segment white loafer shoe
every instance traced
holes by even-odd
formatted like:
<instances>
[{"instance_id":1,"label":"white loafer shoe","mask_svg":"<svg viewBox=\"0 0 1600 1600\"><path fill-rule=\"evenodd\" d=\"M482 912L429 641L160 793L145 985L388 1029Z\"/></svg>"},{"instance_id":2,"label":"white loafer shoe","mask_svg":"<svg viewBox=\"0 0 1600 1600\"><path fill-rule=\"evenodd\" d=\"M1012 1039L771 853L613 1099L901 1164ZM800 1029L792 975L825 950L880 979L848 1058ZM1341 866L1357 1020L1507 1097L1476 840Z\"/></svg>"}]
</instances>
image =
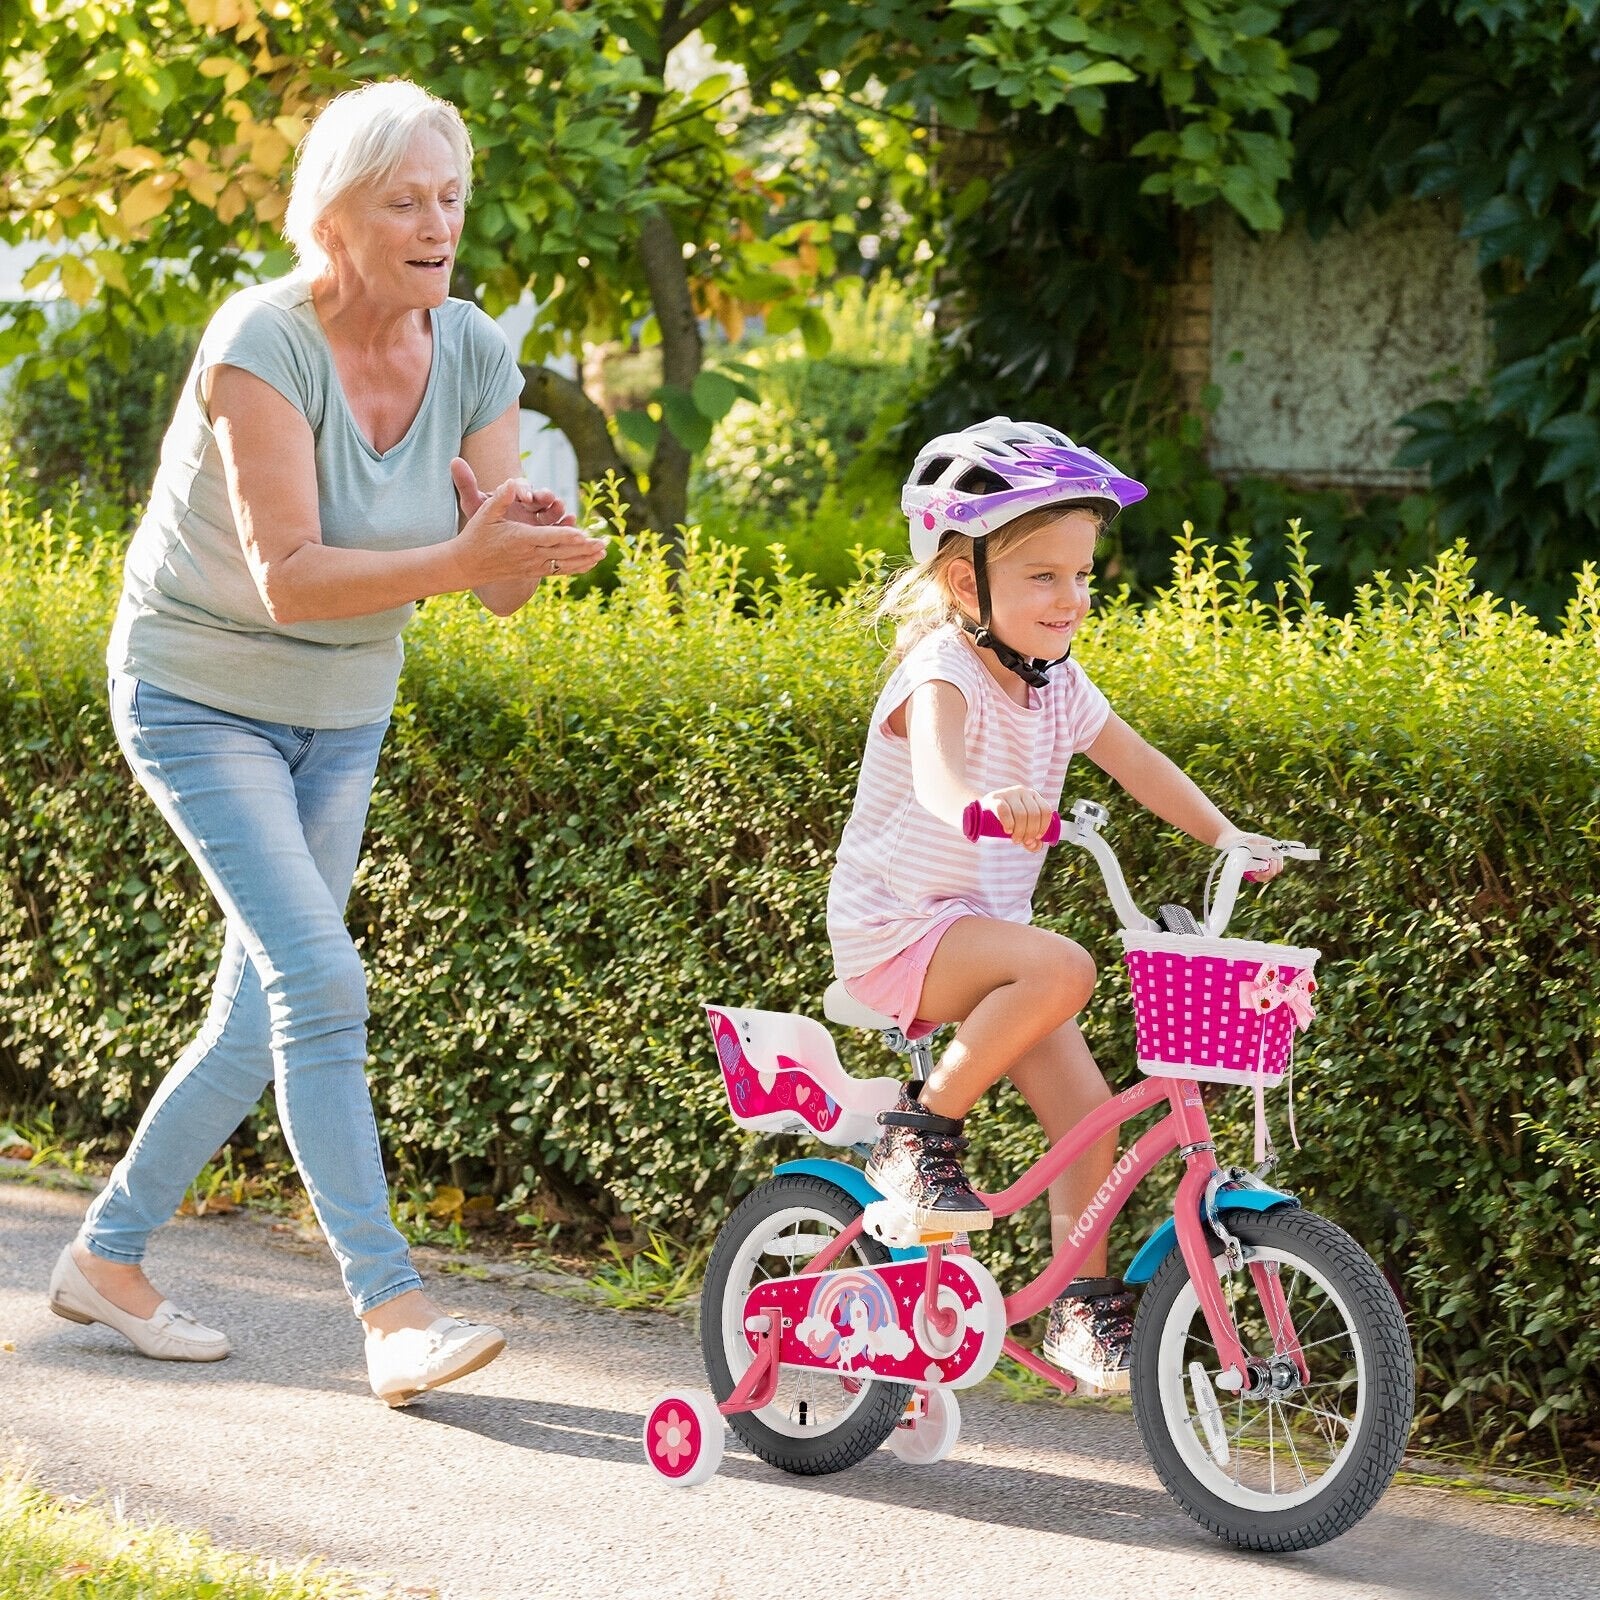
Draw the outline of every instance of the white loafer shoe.
<instances>
[{"instance_id":1,"label":"white loafer shoe","mask_svg":"<svg viewBox=\"0 0 1600 1600\"><path fill-rule=\"evenodd\" d=\"M163 1301L149 1318L138 1318L112 1304L91 1285L72 1256L70 1243L59 1256L49 1284L49 1307L56 1315L80 1324L102 1323L123 1335L143 1354L154 1359L211 1363L231 1354L231 1345L225 1334L207 1327L169 1301Z\"/></svg>"},{"instance_id":2,"label":"white loafer shoe","mask_svg":"<svg viewBox=\"0 0 1600 1600\"><path fill-rule=\"evenodd\" d=\"M365 1349L370 1385L375 1395L391 1407L404 1406L419 1394L458 1379L485 1366L503 1351L507 1340L501 1330L489 1325L476 1324L442 1316L425 1329L406 1329L383 1335L368 1334Z\"/></svg>"}]
</instances>

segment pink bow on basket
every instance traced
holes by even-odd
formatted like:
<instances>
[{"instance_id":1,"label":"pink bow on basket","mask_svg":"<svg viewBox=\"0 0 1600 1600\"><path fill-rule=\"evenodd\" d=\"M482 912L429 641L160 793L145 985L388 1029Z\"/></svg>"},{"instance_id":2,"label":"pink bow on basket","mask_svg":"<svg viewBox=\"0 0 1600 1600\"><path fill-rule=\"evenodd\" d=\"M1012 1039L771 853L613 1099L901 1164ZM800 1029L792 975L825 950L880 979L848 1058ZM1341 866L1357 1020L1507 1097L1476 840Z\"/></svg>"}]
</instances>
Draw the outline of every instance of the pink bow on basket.
<instances>
[{"instance_id":1,"label":"pink bow on basket","mask_svg":"<svg viewBox=\"0 0 1600 1600\"><path fill-rule=\"evenodd\" d=\"M1285 982L1280 978L1279 969L1271 963L1264 963L1254 978L1240 983L1240 1003L1245 1009L1260 1013L1269 1013L1284 1004L1289 1007L1297 1029L1307 1029L1316 1014L1310 998L1317 990L1317 984L1309 969L1299 972L1292 980Z\"/></svg>"}]
</instances>

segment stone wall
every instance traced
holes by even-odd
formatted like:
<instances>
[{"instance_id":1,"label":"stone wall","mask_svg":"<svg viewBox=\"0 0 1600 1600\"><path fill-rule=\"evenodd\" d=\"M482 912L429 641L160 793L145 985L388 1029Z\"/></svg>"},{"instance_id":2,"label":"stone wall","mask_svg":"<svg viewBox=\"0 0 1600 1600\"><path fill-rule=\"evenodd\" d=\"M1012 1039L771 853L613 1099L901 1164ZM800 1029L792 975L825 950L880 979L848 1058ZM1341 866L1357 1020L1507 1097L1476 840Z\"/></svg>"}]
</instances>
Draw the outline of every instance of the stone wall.
<instances>
[{"instance_id":1,"label":"stone wall","mask_svg":"<svg viewBox=\"0 0 1600 1600\"><path fill-rule=\"evenodd\" d=\"M1400 415L1432 399L1459 396L1484 376L1491 344L1472 244L1460 238L1444 206L1423 203L1397 206L1353 231L1338 229L1314 241L1298 223L1276 236L1253 237L1230 215L1213 215L1193 232L1174 291L1170 338L1174 366L1191 406L1211 384L1216 402L1208 439L1210 464L1224 476L1261 475L1360 487L1401 488L1423 484L1426 475L1392 465L1406 432L1393 424Z\"/></svg>"}]
</instances>

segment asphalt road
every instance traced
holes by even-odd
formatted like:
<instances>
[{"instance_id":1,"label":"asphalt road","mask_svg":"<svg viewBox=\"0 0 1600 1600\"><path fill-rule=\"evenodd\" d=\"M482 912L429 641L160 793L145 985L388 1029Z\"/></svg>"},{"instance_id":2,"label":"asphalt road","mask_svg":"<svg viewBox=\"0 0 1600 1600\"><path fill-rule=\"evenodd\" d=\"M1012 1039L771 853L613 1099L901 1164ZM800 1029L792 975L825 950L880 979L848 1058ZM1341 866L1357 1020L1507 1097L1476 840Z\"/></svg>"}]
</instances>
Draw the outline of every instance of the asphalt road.
<instances>
[{"instance_id":1,"label":"asphalt road","mask_svg":"<svg viewBox=\"0 0 1600 1600\"><path fill-rule=\"evenodd\" d=\"M962 1394L963 1434L953 1457L934 1467L904 1467L886 1449L849 1472L825 1479L791 1479L731 1447L715 1480L690 1492L660 1482L644 1463L638 1436L646 1403L669 1384L704 1384L691 1318L596 1309L518 1279L434 1279L449 1309L499 1321L511 1344L498 1362L407 1410L391 1412L366 1391L358 1334L328 1254L245 1214L174 1222L153 1241L149 1267L159 1287L232 1336L236 1354L214 1367L148 1362L107 1329L69 1324L48 1313L44 1291L54 1257L76 1226L84 1196L0 1180L0 1347L0 1446L0 1460L23 1461L60 1493L120 1495L127 1515L206 1531L222 1547L291 1559L314 1554L330 1566L445 1600L676 1600L813 1594L836 1600L969 1596L1258 1600L1401 1596L1425 1600L1594 1600L1600 1593L1600 1524L1583 1515L1481 1502L1458 1492L1396 1487L1355 1531L1313 1552L1275 1558L1231 1551L1190 1522L1165 1495L1144 1457L1131 1417L1102 1406L1020 1404L992 1384Z\"/></svg>"}]
</instances>

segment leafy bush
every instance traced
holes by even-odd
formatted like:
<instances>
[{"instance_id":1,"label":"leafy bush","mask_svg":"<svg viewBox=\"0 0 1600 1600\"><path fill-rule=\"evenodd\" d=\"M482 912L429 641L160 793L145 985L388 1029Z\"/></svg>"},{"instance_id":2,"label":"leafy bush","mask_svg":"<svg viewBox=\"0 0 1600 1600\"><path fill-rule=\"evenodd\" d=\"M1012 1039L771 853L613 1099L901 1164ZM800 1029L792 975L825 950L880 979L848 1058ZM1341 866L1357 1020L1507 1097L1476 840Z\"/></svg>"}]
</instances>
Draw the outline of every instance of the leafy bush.
<instances>
[{"instance_id":1,"label":"leafy bush","mask_svg":"<svg viewBox=\"0 0 1600 1600\"><path fill-rule=\"evenodd\" d=\"M1322 1014L1296 1066L1300 1150L1282 1178L1370 1245L1407 1295L1425 1383L1424 1434L1446 1406L1485 1441L1600 1415L1600 1131L1593 1041L1600 1030L1600 581L1587 569L1558 633L1473 588L1469 561L1449 551L1429 574L1367 587L1348 617L1309 604L1310 576L1291 544L1285 587L1264 598L1243 563L1185 539L1172 586L1144 610L1113 599L1081 642L1082 659L1130 721L1177 758L1239 820L1320 843L1326 858L1246 901L1236 931L1322 948ZM709 1230L778 1157L811 1147L741 1136L730 1127L700 1007L707 1000L815 1012L828 974L823 898L882 661L859 616L789 574L752 595L735 590L730 553L692 541L677 589L653 548L632 546L610 595L547 588L519 620L499 627L462 602L432 602L417 623L351 912L372 980L372 1084L389 1151L413 1172L464 1174L518 1211L541 1189L650 1226ZM220 932L195 872L117 761L103 708L99 651L114 591L112 563L85 560L72 528L22 528L0 508L0 737L0 1099L72 1101L86 1124L124 1131L198 1019ZM1060 854L1045 875L1040 917L1088 944L1105 970L1085 1027L1113 1082L1128 1081L1129 1027L1111 920L1086 858ZM1113 834L1141 900L1195 899L1205 855L1120 801ZM1037 1132L1009 1094L975 1118L977 1173L990 1181L1038 1146ZM1043 1216L997 1233L992 1257L1036 1260ZM1113 1245L1119 1261L1157 1214L1154 1185ZM1219 1111L1225 1157L1245 1153L1247 1106ZM840 1040L855 1071L883 1069L876 1040ZM1109 798L1098 773L1078 766L1068 792Z\"/></svg>"},{"instance_id":2,"label":"leafy bush","mask_svg":"<svg viewBox=\"0 0 1600 1600\"><path fill-rule=\"evenodd\" d=\"M43 372L9 388L0 404L0 445L35 489L78 488L94 499L131 509L146 498L159 460L160 445L198 341L198 332L164 326L150 332L123 336L124 350L96 350L92 360L79 360L86 352L86 334L69 321L54 328L42 358Z\"/></svg>"},{"instance_id":3,"label":"leafy bush","mask_svg":"<svg viewBox=\"0 0 1600 1600\"><path fill-rule=\"evenodd\" d=\"M869 291L848 288L835 296L827 311L832 344L827 354L809 355L797 333L753 351L748 362L758 375L759 402L739 400L717 427L691 481L691 511L708 538L741 549L745 574L771 579L776 575L769 545L778 540L792 569L815 576L826 590L838 593L857 575L856 547L903 552L905 535L897 504L904 463L884 451L884 436L903 415L905 398L921 369L923 336L916 307L890 284L882 282Z\"/></svg>"}]
</instances>

